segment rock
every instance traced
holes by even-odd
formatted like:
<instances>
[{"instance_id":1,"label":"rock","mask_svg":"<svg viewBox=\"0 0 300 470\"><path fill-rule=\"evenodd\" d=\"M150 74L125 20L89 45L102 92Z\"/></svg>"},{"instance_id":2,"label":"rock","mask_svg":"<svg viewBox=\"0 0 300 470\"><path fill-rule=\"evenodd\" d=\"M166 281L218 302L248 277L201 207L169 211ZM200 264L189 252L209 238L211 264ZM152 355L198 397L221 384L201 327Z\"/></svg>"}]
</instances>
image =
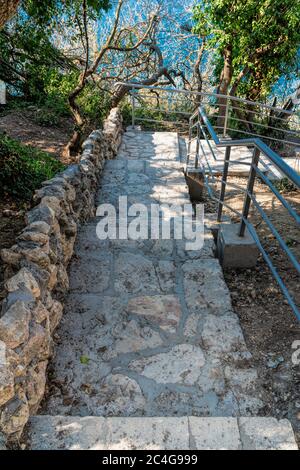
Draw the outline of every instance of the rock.
<instances>
[{"instance_id":1,"label":"rock","mask_svg":"<svg viewBox=\"0 0 300 470\"><path fill-rule=\"evenodd\" d=\"M6 218L10 217L15 216L16 212L12 210L8 209L4 209L2 212L2 216L4 217L8 217Z\"/></svg>"},{"instance_id":2,"label":"rock","mask_svg":"<svg viewBox=\"0 0 300 470\"><path fill-rule=\"evenodd\" d=\"M14 396L14 374L10 369L6 354L7 349L5 344L0 340L0 406L4 405L7 402Z\"/></svg>"},{"instance_id":3,"label":"rock","mask_svg":"<svg viewBox=\"0 0 300 470\"><path fill-rule=\"evenodd\" d=\"M114 450L150 450L157 449L173 451L185 450L189 449L189 438L187 418L183 417L175 418L160 417L146 418L134 418L130 417L117 419L113 418L107 418L108 431L107 442L107 448Z\"/></svg>"},{"instance_id":4,"label":"rock","mask_svg":"<svg viewBox=\"0 0 300 470\"><path fill-rule=\"evenodd\" d=\"M295 441L294 434L291 425L288 420L282 420L278 421L274 418L239 418L240 433L241 435L243 446L243 450L298 450L298 447Z\"/></svg>"},{"instance_id":5,"label":"rock","mask_svg":"<svg viewBox=\"0 0 300 470\"><path fill-rule=\"evenodd\" d=\"M215 352L224 353L238 351L247 349L238 319L236 315L232 313L220 317L213 315L207 315L204 320L204 324L201 336L203 343L205 349L210 352Z\"/></svg>"},{"instance_id":6,"label":"rock","mask_svg":"<svg viewBox=\"0 0 300 470\"><path fill-rule=\"evenodd\" d=\"M41 233L45 235L49 235L51 229L50 225L45 222L41 221L36 221L38 222L34 222L26 226L25 231L24 229L23 233L28 231L30 232L34 232Z\"/></svg>"},{"instance_id":7,"label":"rock","mask_svg":"<svg viewBox=\"0 0 300 470\"><path fill-rule=\"evenodd\" d=\"M111 331L112 336L117 338L111 347L109 347L108 351L104 353L103 358L105 361L110 360L119 355L134 352L139 352L143 350L157 347L162 345L162 340L159 334L146 326L140 327L136 321L132 320L128 322L119 322L115 328Z\"/></svg>"},{"instance_id":8,"label":"rock","mask_svg":"<svg viewBox=\"0 0 300 470\"><path fill-rule=\"evenodd\" d=\"M0 451L5 451L7 450L6 443L6 439L2 432L0 432Z\"/></svg>"},{"instance_id":9,"label":"rock","mask_svg":"<svg viewBox=\"0 0 300 470\"><path fill-rule=\"evenodd\" d=\"M153 263L148 259L142 255L129 253L130 252L120 253L115 263L115 289L117 292L134 294L143 293L160 293L159 283L156 275Z\"/></svg>"},{"instance_id":10,"label":"rock","mask_svg":"<svg viewBox=\"0 0 300 470\"><path fill-rule=\"evenodd\" d=\"M37 264L41 267L47 269L50 265L51 264L50 259L48 255L50 251L49 249L49 245L48 244L43 247L36 246L34 247L22 247L20 250L20 254L24 256L29 262L32 262Z\"/></svg>"},{"instance_id":11,"label":"rock","mask_svg":"<svg viewBox=\"0 0 300 470\"><path fill-rule=\"evenodd\" d=\"M196 314L191 314L187 319L184 328L184 335L186 338L190 338L196 336L198 333L198 326L200 318L200 315Z\"/></svg>"},{"instance_id":12,"label":"rock","mask_svg":"<svg viewBox=\"0 0 300 470\"><path fill-rule=\"evenodd\" d=\"M49 238L48 235L34 231L30 231L26 230L19 235L17 239L19 240L30 241L37 243L41 245L44 245L49 242Z\"/></svg>"},{"instance_id":13,"label":"rock","mask_svg":"<svg viewBox=\"0 0 300 470\"><path fill-rule=\"evenodd\" d=\"M43 222L47 224L50 228L53 224L55 219L55 213L53 209L45 205L40 204L27 213L27 217L26 217L28 224L31 224L35 222L39 222L37 223Z\"/></svg>"},{"instance_id":14,"label":"rock","mask_svg":"<svg viewBox=\"0 0 300 470\"><path fill-rule=\"evenodd\" d=\"M191 313L197 313L206 312L221 316L232 309L230 295L224 280L222 271L218 260L214 259L202 259L200 260L194 260L185 262L182 267L184 274L184 288L187 305Z\"/></svg>"},{"instance_id":15,"label":"rock","mask_svg":"<svg viewBox=\"0 0 300 470\"><path fill-rule=\"evenodd\" d=\"M171 261L166 261L162 260L164 261L159 261L156 270L161 290L165 293L170 293L174 292L176 280L176 270L175 263Z\"/></svg>"},{"instance_id":16,"label":"rock","mask_svg":"<svg viewBox=\"0 0 300 470\"><path fill-rule=\"evenodd\" d=\"M18 266L20 261L22 257L21 254L15 251L14 248L17 248L16 244L13 248L9 249L2 249L1 252L1 257L4 263L10 265L14 266Z\"/></svg>"},{"instance_id":17,"label":"rock","mask_svg":"<svg viewBox=\"0 0 300 470\"><path fill-rule=\"evenodd\" d=\"M36 280L30 271L26 268L22 268L15 276L6 281L5 286L8 292L13 292L24 287L30 291L32 295L36 298L40 297L41 292L38 284Z\"/></svg>"},{"instance_id":18,"label":"rock","mask_svg":"<svg viewBox=\"0 0 300 470\"><path fill-rule=\"evenodd\" d=\"M69 289L69 278L68 273L66 269L63 264L60 263L57 267L57 284L56 289L62 292L63 293L68 291Z\"/></svg>"},{"instance_id":19,"label":"rock","mask_svg":"<svg viewBox=\"0 0 300 470\"><path fill-rule=\"evenodd\" d=\"M145 405L145 399L140 387L136 381L128 377L121 374L117 374L113 375L110 375L105 378L101 384L101 388L99 391L100 398L96 401L100 404L97 407L99 415L110 416L118 416L122 415L133 416L141 413Z\"/></svg>"},{"instance_id":20,"label":"rock","mask_svg":"<svg viewBox=\"0 0 300 470\"><path fill-rule=\"evenodd\" d=\"M59 324L63 314L63 307L62 303L59 302L54 300L49 310L50 329L51 333L53 333Z\"/></svg>"},{"instance_id":21,"label":"rock","mask_svg":"<svg viewBox=\"0 0 300 470\"><path fill-rule=\"evenodd\" d=\"M28 340L29 336L29 322L31 317L31 313L24 302L18 301L11 306L0 320L0 340L6 343L9 348L14 349L16 348Z\"/></svg>"},{"instance_id":22,"label":"rock","mask_svg":"<svg viewBox=\"0 0 300 470\"><path fill-rule=\"evenodd\" d=\"M257 390L257 382L258 378L256 369L251 369L247 368L243 369L239 368L226 366L224 371L225 373L225 377L228 381L230 383L230 387L236 391L241 390L247 392L251 391L254 392Z\"/></svg>"},{"instance_id":23,"label":"rock","mask_svg":"<svg viewBox=\"0 0 300 470\"><path fill-rule=\"evenodd\" d=\"M270 357L267 362L267 367L273 369L277 369L277 368L280 364L284 363L284 358L283 356L279 356L274 358ZM272 356L271 354L270 356Z\"/></svg>"},{"instance_id":24,"label":"rock","mask_svg":"<svg viewBox=\"0 0 300 470\"><path fill-rule=\"evenodd\" d=\"M159 354L142 359L133 361L130 363L129 368L139 373L144 376L156 381L158 383L173 383L189 385L195 384L201 375L201 369L205 363L205 359L202 350L198 347L187 344L182 344L173 347L169 352Z\"/></svg>"},{"instance_id":25,"label":"rock","mask_svg":"<svg viewBox=\"0 0 300 470\"><path fill-rule=\"evenodd\" d=\"M29 418L29 408L27 400L23 393L20 398L16 396L10 401L6 404L1 413L0 418L0 429L7 435L15 435L20 436Z\"/></svg>"},{"instance_id":26,"label":"rock","mask_svg":"<svg viewBox=\"0 0 300 470\"><path fill-rule=\"evenodd\" d=\"M30 328L29 338L22 352L22 356L26 365L30 364L35 357L42 361L48 359L50 354L50 344L51 340L49 334L45 328L38 324L33 324Z\"/></svg>"},{"instance_id":27,"label":"rock","mask_svg":"<svg viewBox=\"0 0 300 470\"><path fill-rule=\"evenodd\" d=\"M29 309L33 308L36 302L36 300L31 293L27 290L22 290L20 289L10 293L9 292L2 304L2 308L0 313L0 317L5 314L6 311L18 301L20 301L27 305Z\"/></svg>"},{"instance_id":28,"label":"rock","mask_svg":"<svg viewBox=\"0 0 300 470\"><path fill-rule=\"evenodd\" d=\"M48 288L51 292L53 290L57 283L57 274L58 270L57 266L52 265L50 265L48 271L50 275L48 282Z\"/></svg>"},{"instance_id":29,"label":"rock","mask_svg":"<svg viewBox=\"0 0 300 470\"><path fill-rule=\"evenodd\" d=\"M27 383L26 392L28 399L28 403L31 414L35 414L38 410L39 405L44 396L46 381L46 375L47 361L43 361L45 362L40 362L34 366L30 367L27 374Z\"/></svg>"}]
</instances>

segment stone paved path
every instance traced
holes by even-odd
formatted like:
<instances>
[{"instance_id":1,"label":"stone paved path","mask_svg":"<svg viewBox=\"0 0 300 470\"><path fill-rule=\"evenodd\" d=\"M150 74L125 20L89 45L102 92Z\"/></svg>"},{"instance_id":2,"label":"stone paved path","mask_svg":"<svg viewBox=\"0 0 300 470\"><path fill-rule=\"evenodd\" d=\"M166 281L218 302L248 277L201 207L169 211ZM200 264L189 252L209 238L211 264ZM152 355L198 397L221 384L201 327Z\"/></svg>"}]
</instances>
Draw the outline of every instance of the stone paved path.
<instances>
[{"instance_id":1,"label":"stone paved path","mask_svg":"<svg viewBox=\"0 0 300 470\"><path fill-rule=\"evenodd\" d=\"M52 382L51 393L43 412L50 415L95 416L222 416L257 415L263 404L256 371L251 364L251 356L247 349L237 316L232 310L230 297L218 260L214 259L212 235L207 230L205 245L201 251L187 251L183 240L136 241L132 240L100 241L96 235L96 225L100 219L96 218L80 230L71 270L70 290L63 319L57 334L56 357L52 365ZM125 134L117 160L107 162L98 196L98 203L110 202L117 205L118 195L128 195L129 203L141 202L149 206L154 202L188 202L188 192L179 159L177 134L168 133L147 133L130 131Z\"/></svg>"}]
</instances>

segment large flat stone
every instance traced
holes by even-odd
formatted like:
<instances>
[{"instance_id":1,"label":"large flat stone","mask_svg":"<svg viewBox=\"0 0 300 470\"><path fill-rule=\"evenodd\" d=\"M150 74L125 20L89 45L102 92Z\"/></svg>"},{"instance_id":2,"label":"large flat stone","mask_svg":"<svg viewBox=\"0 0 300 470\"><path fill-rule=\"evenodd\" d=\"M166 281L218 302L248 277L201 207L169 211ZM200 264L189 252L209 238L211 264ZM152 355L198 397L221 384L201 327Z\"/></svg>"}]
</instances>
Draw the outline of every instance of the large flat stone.
<instances>
[{"instance_id":1,"label":"large flat stone","mask_svg":"<svg viewBox=\"0 0 300 470\"><path fill-rule=\"evenodd\" d=\"M239 418L239 425L243 449L246 450L298 450L293 431L290 422L287 420L281 420L279 421L274 418Z\"/></svg>"},{"instance_id":2,"label":"large flat stone","mask_svg":"<svg viewBox=\"0 0 300 470\"><path fill-rule=\"evenodd\" d=\"M184 278L184 289L186 301L189 309L191 313L197 312L210 313L217 315L222 315L231 309L231 301L229 292L224 280L222 271L218 261L214 259L202 259L198 260L193 260L185 262L182 267Z\"/></svg>"},{"instance_id":3,"label":"large flat stone","mask_svg":"<svg viewBox=\"0 0 300 470\"><path fill-rule=\"evenodd\" d=\"M241 443L238 424L236 418L205 418L189 417L189 423L193 446L198 450L236 450L241 449Z\"/></svg>"},{"instance_id":4,"label":"large flat stone","mask_svg":"<svg viewBox=\"0 0 300 470\"><path fill-rule=\"evenodd\" d=\"M189 435L187 427L187 418L168 418L164 417L160 418L124 418L120 419L114 418L107 419L108 429L108 441L110 450L189 450Z\"/></svg>"},{"instance_id":5,"label":"large flat stone","mask_svg":"<svg viewBox=\"0 0 300 470\"><path fill-rule=\"evenodd\" d=\"M129 368L159 383L173 383L191 385L195 383L199 378L201 374L201 369L205 363L205 359L202 350L198 347L187 344L182 344L173 347L169 352L162 353L143 359L134 361L130 363Z\"/></svg>"},{"instance_id":6,"label":"large flat stone","mask_svg":"<svg viewBox=\"0 0 300 470\"><path fill-rule=\"evenodd\" d=\"M138 416L142 414L146 403L145 398L138 383L134 380L122 374L113 374L115 375L110 375L105 378L100 385L97 395L92 398L92 405L95 414L102 416Z\"/></svg>"},{"instance_id":7,"label":"large flat stone","mask_svg":"<svg viewBox=\"0 0 300 470\"><path fill-rule=\"evenodd\" d=\"M201 336L204 348L211 353L225 353L239 351L246 351L246 346L241 328L237 316L233 313L221 317L210 315L205 316L203 328Z\"/></svg>"},{"instance_id":8,"label":"large flat stone","mask_svg":"<svg viewBox=\"0 0 300 470\"><path fill-rule=\"evenodd\" d=\"M139 293L160 293L160 289L158 279L152 262L145 257L127 252L122 252L117 258L115 262L115 280L114 285L116 292L136 294Z\"/></svg>"},{"instance_id":9,"label":"large flat stone","mask_svg":"<svg viewBox=\"0 0 300 470\"><path fill-rule=\"evenodd\" d=\"M105 418L95 417L81 417L53 416L39 416L30 418L30 428L29 432L30 446L32 450L106 450L106 445L107 428Z\"/></svg>"},{"instance_id":10,"label":"large flat stone","mask_svg":"<svg viewBox=\"0 0 300 470\"><path fill-rule=\"evenodd\" d=\"M181 314L181 305L178 297L173 295L160 295L158 296L145 296L133 298L129 301L127 309L130 313L143 316L151 322L157 325L162 329L170 333L175 333L178 326Z\"/></svg>"},{"instance_id":11,"label":"large flat stone","mask_svg":"<svg viewBox=\"0 0 300 470\"><path fill-rule=\"evenodd\" d=\"M113 344L108 349L103 356L104 360L110 360L119 355L130 353L142 352L143 350L155 348L162 345L163 342L159 334L149 327L147 326L140 326L134 319L129 321L119 322L113 330L112 329L111 335L114 340Z\"/></svg>"}]
</instances>

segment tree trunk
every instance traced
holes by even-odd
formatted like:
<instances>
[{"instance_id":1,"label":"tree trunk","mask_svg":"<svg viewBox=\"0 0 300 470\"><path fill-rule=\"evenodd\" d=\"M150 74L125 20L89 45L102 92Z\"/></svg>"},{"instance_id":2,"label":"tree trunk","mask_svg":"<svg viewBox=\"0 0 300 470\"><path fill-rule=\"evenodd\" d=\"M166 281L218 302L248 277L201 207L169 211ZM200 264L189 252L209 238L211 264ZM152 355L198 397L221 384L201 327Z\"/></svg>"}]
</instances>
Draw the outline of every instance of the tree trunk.
<instances>
[{"instance_id":1,"label":"tree trunk","mask_svg":"<svg viewBox=\"0 0 300 470\"><path fill-rule=\"evenodd\" d=\"M0 29L4 26L7 21L14 15L17 9L20 2L20 0L0 0Z\"/></svg>"},{"instance_id":2,"label":"tree trunk","mask_svg":"<svg viewBox=\"0 0 300 470\"><path fill-rule=\"evenodd\" d=\"M203 81L201 71L200 69L206 42L204 37L203 39L202 37L202 42L200 48L199 47L197 58L194 67L192 81L192 85L193 91L197 91L195 92L200 93L202 92ZM201 102L202 98L201 95L195 95L194 94L193 99L195 106L199 106Z\"/></svg>"},{"instance_id":3,"label":"tree trunk","mask_svg":"<svg viewBox=\"0 0 300 470\"><path fill-rule=\"evenodd\" d=\"M85 122L81 114L80 109L77 103L76 104L76 99L83 89L85 85L81 85L70 95L68 100L72 115L73 115L75 126L73 134L65 149L64 156L65 159L69 158L73 155L77 155L80 149L81 142L84 131Z\"/></svg>"},{"instance_id":4,"label":"tree trunk","mask_svg":"<svg viewBox=\"0 0 300 470\"><path fill-rule=\"evenodd\" d=\"M218 89L218 93L223 95L227 95L228 91L232 78L233 71L232 62L232 46L228 45L224 51L224 64L220 79L220 84ZM226 109L227 99L219 97L217 103L219 107L219 112L217 125L224 128L225 120Z\"/></svg>"}]
</instances>

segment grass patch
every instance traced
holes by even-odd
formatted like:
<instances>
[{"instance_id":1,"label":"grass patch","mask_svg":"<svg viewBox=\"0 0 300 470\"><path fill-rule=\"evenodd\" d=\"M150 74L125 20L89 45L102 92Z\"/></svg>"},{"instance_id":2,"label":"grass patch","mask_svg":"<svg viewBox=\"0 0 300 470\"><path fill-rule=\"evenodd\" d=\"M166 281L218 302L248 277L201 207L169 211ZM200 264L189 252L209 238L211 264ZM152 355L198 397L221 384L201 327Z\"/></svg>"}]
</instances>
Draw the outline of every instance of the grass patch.
<instances>
[{"instance_id":1,"label":"grass patch","mask_svg":"<svg viewBox=\"0 0 300 470\"><path fill-rule=\"evenodd\" d=\"M32 197L34 191L40 187L42 182L51 178L57 173L61 171L65 168L63 164L45 152L29 146L25 146L3 134L0 134L0 197L11 196L19 200L29 201Z\"/></svg>"}]
</instances>

